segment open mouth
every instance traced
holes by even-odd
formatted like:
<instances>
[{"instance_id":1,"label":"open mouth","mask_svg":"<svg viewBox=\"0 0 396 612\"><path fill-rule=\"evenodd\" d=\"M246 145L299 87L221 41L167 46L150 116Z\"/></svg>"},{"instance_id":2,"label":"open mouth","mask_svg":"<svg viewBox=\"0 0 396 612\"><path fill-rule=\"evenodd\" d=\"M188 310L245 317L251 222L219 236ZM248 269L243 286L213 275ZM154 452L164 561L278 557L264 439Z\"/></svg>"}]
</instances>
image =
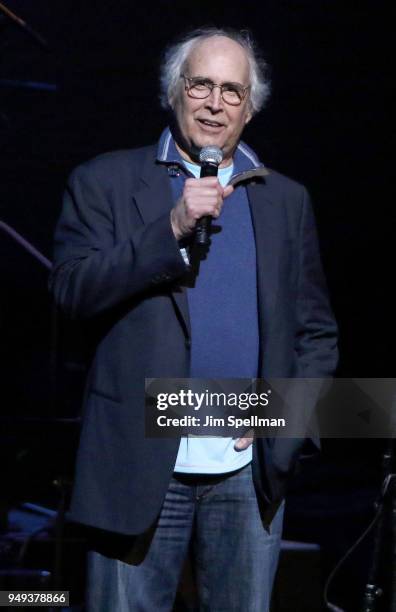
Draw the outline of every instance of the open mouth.
<instances>
[{"instance_id":1,"label":"open mouth","mask_svg":"<svg viewBox=\"0 0 396 612\"><path fill-rule=\"evenodd\" d=\"M202 119L198 119L199 123L204 126L209 128L218 129L222 128L223 126L223 124L213 120Z\"/></svg>"}]
</instances>

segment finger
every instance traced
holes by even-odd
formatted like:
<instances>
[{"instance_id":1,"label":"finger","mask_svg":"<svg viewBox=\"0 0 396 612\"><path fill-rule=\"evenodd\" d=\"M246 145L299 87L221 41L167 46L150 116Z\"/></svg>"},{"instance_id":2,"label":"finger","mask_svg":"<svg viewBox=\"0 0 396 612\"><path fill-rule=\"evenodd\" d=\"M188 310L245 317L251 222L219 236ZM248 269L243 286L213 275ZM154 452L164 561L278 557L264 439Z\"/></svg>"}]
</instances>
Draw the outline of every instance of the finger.
<instances>
[{"instance_id":1,"label":"finger","mask_svg":"<svg viewBox=\"0 0 396 612\"><path fill-rule=\"evenodd\" d=\"M245 450L253 443L254 438L252 437L244 437L239 439L238 439L234 445L234 449L238 451Z\"/></svg>"},{"instance_id":2,"label":"finger","mask_svg":"<svg viewBox=\"0 0 396 612\"><path fill-rule=\"evenodd\" d=\"M216 200L223 199L223 191L217 191L217 189L210 189L202 188L198 190L186 190L184 193L184 200L193 202L197 200L208 200L211 198L216 198Z\"/></svg>"},{"instance_id":3,"label":"finger","mask_svg":"<svg viewBox=\"0 0 396 612\"><path fill-rule=\"evenodd\" d=\"M220 212L223 202L222 198L217 197L213 196L207 197L202 197L188 198L185 203L185 206L187 214L193 217L200 216L207 214L211 215L216 212Z\"/></svg>"},{"instance_id":4,"label":"finger","mask_svg":"<svg viewBox=\"0 0 396 612\"><path fill-rule=\"evenodd\" d=\"M245 437L241 438L235 442L234 447L235 450L246 450L252 444L254 439L252 435L252 437Z\"/></svg>"},{"instance_id":5,"label":"finger","mask_svg":"<svg viewBox=\"0 0 396 612\"><path fill-rule=\"evenodd\" d=\"M185 188L197 191L203 188L210 189L215 189L217 192L222 193L223 189L219 182L217 177L207 177L200 179L186 179Z\"/></svg>"},{"instance_id":6,"label":"finger","mask_svg":"<svg viewBox=\"0 0 396 612\"><path fill-rule=\"evenodd\" d=\"M252 443L254 439L254 430L251 428L249 428L242 437L237 440L234 446L235 450L243 450L249 447Z\"/></svg>"},{"instance_id":7,"label":"finger","mask_svg":"<svg viewBox=\"0 0 396 612\"><path fill-rule=\"evenodd\" d=\"M213 186L220 185L219 181L217 176L207 176L209 177L198 178L200 179L195 179L195 184L203 184Z\"/></svg>"},{"instance_id":8,"label":"finger","mask_svg":"<svg viewBox=\"0 0 396 612\"><path fill-rule=\"evenodd\" d=\"M206 177L202 178L187 178L185 182L185 185L192 188L199 188L203 186L213 188L215 188L220 185L220 184L217 177Z\"/></svg>"}]
</instances>

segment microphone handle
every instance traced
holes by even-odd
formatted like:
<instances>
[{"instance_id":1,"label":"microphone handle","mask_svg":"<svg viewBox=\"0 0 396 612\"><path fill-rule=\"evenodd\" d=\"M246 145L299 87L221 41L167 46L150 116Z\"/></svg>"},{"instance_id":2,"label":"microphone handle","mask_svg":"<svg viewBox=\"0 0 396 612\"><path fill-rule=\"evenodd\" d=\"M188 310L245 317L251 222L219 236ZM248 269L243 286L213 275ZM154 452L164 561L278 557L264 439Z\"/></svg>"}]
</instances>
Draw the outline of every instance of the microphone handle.
<instances>
[{"instance_id":1,"label":"microphone handle","mask_svg":"<svg viewBox=\"0 0 396 612\"><path fill-rule=\"evenodd\" d=\"M208 246L210 242L209 236L212 218L211 216L205 216L197 221L195 232L195 244L202 246ZM209 176L217 176L218 172L218 165L214 163L210 162L204 162L201 167L200 178L203 178Z\"/></svg>"}]
</instances>

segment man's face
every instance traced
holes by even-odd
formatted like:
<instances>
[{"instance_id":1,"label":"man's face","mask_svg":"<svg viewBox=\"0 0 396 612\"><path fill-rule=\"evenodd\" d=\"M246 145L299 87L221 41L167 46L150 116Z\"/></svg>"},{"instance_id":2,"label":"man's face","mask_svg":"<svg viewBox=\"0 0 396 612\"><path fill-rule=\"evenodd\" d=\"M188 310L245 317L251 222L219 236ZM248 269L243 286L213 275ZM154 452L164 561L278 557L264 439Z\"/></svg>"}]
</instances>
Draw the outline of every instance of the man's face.
<instances>
[{"instance_id":1,"label":"man's face","mask_svg":"<svg viewBox=\"0 0 396 612\"><path fill-rule=\"evenodd\" d=\"M222 100L220 89L215 86L208 98L202 99L191 98L186 91L182 81L180 92L172 102L178 128L177 145L183 157L192 162L191 151L195 148L200 149L205 146L216 145L222 149L224 158L221 166L226 166L231 162L232 156L244 127L251 117L248 93L239 106L232 106ZM220 85L226 83L237 83L245 87L249 85L249 66L245 51L238 43L225 37L217 36L205 40L193 49L184 72L189 77L202 77Z\"/></svg>"}]
</instances>

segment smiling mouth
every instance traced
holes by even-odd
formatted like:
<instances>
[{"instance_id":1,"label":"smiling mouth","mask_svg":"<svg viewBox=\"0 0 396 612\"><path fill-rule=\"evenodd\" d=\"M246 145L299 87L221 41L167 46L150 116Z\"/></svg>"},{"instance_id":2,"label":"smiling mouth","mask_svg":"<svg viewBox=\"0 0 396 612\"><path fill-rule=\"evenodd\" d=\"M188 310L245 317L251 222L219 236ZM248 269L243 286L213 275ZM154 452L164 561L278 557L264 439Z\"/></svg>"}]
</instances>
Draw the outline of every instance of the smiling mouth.
<instances>
[{"instance_id":1,"label":"smiling mouth","mask_svg":"<svg viewBox=\"0 0 396 612\"><path fill-rule=\"evenodd\" d=\"M219 123L220 122L210 120L202 119L198 119L198 122L202 125L212 128L220 128L224 127L223 124Z\"/></svg>"}]
</instances>

